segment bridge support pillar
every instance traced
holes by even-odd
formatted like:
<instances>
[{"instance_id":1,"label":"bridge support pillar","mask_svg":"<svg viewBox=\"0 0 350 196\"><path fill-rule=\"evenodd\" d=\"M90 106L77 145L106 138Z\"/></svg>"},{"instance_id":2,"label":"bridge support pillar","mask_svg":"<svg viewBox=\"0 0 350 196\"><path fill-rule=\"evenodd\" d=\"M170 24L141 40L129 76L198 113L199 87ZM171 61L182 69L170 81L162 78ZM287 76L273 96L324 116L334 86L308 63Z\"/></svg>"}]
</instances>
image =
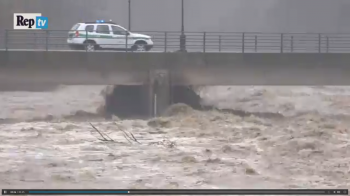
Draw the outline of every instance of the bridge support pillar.
<instances>
[{"instance_id":1,"label":"bridge support pillar","mask_svg":"<svg viewBox=\"0 0 350 196\"><path fill-rule=\"evenodd\" d=\"M148 86L149 84L149 106L150 116L156 117L162 114L170 104L171 102L171 76L169 71L168 70L164 70L158 69L160 70L154 70L150 71L149 76L150 80Z\"/></svg>"}]
</instances>

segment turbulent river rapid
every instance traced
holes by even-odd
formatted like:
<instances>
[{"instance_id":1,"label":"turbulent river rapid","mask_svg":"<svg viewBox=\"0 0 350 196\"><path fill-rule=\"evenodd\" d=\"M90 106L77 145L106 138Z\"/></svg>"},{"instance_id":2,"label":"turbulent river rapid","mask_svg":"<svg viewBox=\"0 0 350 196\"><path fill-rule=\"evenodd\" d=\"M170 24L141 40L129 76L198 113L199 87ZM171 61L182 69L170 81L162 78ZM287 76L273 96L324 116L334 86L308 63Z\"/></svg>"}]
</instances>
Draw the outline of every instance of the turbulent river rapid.
<instances>
[{"instance_id":1,"label":"turbulent river rapid","mask_svg":"<svg viewBox=\"0 0 350 196\"><path fill-rule=\"evenodd\" d=\"M204 111L196 111L185 105L178 104L170 107L165 116L146 120L121 120L115 116L112 120L106 120L97 113L104 103L101 93L105 86L62 86L42 92L8 91L0 91L0 188L7 188L235 188L350 188L350 87L334 87L324 86L310 87L302 86L296 87L228 86L208 87L201 89L199 93L203 99L203 104L214 106L221 109L232 109L242 112Z\"/></svg>"}]
</instances>

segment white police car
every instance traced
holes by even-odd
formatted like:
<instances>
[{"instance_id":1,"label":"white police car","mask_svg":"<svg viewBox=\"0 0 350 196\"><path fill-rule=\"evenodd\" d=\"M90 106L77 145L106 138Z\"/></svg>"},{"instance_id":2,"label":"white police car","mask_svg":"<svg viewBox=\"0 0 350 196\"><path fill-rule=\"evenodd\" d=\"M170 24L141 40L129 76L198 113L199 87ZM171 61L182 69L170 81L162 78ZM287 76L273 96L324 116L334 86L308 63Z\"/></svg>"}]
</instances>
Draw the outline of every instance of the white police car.
<instances>
[{"instance_id":1,"label":"white police car","mask_svg":"<svg viewBox=\"0 0 350 196\"><path fill-rule=\"evenodd\" d=\"M122 27L112 22L107 22L100 20L101 21L91 22L78 23L73 26L69 32L67 42L71 49L84 49L88 51L93 51L98 49L121 50L145 51L149 51L153 46L153 42L150 36L141 34L133 33Z\"/></svg>"}]
</instances>

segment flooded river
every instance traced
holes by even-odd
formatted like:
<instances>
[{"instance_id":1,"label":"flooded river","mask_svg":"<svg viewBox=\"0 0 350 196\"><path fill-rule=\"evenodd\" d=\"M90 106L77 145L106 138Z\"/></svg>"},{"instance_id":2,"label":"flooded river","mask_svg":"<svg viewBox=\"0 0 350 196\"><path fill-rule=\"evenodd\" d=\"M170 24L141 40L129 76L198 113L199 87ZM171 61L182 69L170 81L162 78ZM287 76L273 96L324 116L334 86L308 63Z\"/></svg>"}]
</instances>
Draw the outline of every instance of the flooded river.
<instances>
[{"instance_id":1,"label":"flooded river","mask_svg":"<svg viewBox=\"0 0 350 196\"><path fill-rule=\"evenodd\" d=\"M202 88L199 93L203 99L203 104L212 105L221 109L234 109L240 113L212 111L197 111L180 104L170 107L165 116L147 120L121 120L116 117L112 120L105 120L96 113L104 102L101 92L105 86L62 86L41 92L9 91L0 91L0 187L5 188L350 188L350 87L268 87L248 86L244 87L226 86Z\"/></svg>"}]
</instances>

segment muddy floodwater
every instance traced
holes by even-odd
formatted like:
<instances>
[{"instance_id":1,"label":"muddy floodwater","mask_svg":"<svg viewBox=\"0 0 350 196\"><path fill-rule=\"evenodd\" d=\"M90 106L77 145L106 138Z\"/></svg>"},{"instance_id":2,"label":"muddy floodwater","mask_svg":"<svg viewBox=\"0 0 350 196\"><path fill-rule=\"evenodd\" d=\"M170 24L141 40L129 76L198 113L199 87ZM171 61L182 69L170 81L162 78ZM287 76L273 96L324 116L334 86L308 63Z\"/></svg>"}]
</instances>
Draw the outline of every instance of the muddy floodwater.
<instances>
[{"instance_id":1,"label":"muddy floodwater","mask_svg":"<svg viewBox=\"0 0 350 196\"><path fill-rule=\"evenodd\" d=\"M105 120L96 113L104 102L101 92L105 86L62 86L40 92L10 91L0 91L0 188L7 188L350 188L350 87L264 87L250 86L242 87L226 86L202 88L199 93L203 99L203 104L212 105L221 109L233 109L237 112L197 111L180 104L170 107L166 116L145 120L121 120L116 117L110 120ZM99 131L94 130L90 123Z\"/></svg>"}]
</instances>

